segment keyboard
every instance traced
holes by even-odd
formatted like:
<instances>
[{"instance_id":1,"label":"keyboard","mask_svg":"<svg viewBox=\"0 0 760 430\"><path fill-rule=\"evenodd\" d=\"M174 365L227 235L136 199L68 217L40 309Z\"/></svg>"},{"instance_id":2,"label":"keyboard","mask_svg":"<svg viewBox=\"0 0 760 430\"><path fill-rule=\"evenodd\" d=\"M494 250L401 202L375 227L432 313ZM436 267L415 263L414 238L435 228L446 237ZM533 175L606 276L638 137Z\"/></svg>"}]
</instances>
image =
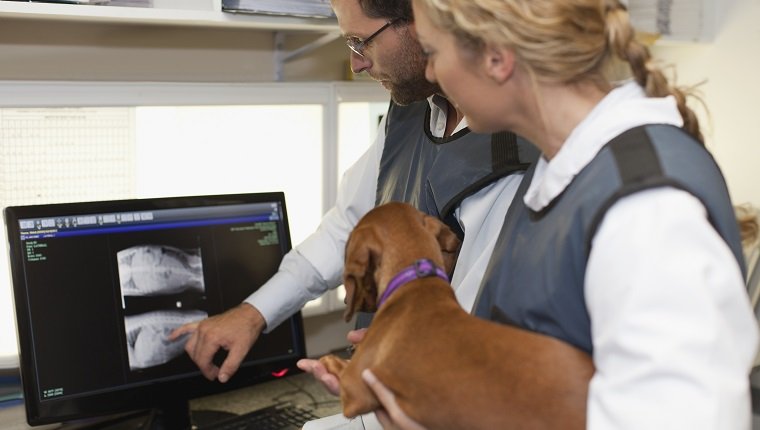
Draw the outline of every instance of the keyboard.
<instances>
[{"instance_id":1,"label":"keyboard","mask_svg":"<svg viewBox=\"0 0 760 430\"><path fill-rule=\"evenodd\" d=\"M208 426L204 426L201 430L300 430L307 421L313 420L319 418L309 410L292 404L279 404L257 410L241 415L230 418Z\"/></svg>"}]
</instances>

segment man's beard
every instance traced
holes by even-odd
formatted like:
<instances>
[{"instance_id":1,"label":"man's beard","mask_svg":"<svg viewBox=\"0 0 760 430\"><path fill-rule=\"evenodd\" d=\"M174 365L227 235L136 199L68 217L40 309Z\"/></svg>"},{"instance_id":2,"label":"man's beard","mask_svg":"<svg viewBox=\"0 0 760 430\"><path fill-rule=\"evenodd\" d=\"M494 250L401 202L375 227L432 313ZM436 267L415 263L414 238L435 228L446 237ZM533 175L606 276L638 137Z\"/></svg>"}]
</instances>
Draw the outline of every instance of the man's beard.
<instances>
[{"instance_id":1,"label":"man's beard","mask_svg":"<svg viewBox=\"0 0 760 430\"><path fill-rule=\"evenodd\" d=\"M432 95L441 92L440 87L436 84L431 83L425 79L424 75L409 78L399 82L393 82L390 89L391 99L396 103L400 105L406 105L423 100Z\"/></svg>"},{"instance_id":2,"label":"man's beard","mask_svg":"<svg viewBox=\"0 0 760 430\"><path fill-rule=\"evenodd\" d=\"M403 31L401 47L398 53L389 63L396 65L392 75L394 79L388 80L392 100L399 105L406 105L423 100L436 93L441 93L440 85L428 82L425 77L426 59L418 42L407 31Z\"/></svg>"}]
</instances>

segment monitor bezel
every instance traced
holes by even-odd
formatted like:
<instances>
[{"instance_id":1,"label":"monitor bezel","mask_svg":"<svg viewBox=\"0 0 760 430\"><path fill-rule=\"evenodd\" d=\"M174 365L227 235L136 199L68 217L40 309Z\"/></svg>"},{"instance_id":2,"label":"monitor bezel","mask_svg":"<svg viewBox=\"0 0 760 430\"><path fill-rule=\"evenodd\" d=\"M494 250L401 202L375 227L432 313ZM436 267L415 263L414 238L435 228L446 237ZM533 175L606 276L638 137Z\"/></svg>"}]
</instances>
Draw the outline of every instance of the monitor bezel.
<instances>
[{"instance_id":1,"label":"monitor bezel","mask_svg":"<svg viewBox=\"0 0 760 430\"><path fill-rule=\"evenodd\" d=\"M299 311L290 318L297 341L293 357L275 362L241 366L232 379L224 384L214 381L209 381L198 371L192 374L153 384L128 387L122 390L86 395L77 398L47 399L43 402L38 387L28 302L23 285L23 273L13 269L23 263L19 219L44 217L63 213L73 215L123 211L186 208L211 205L229 205L272 202L279 202L283 216L283 255L292 249L284 192L260 192L254 193L149 198L17 206L6 207L3 212L5 220L9 253L19 356L19 364L27 421L31 426L85 419L132 411L158 409L186 414L188 402L193 399L233 390L276 379L284 374L301 373L295 363L306 356L302 315Z\"/></svg>"}]
</instances>

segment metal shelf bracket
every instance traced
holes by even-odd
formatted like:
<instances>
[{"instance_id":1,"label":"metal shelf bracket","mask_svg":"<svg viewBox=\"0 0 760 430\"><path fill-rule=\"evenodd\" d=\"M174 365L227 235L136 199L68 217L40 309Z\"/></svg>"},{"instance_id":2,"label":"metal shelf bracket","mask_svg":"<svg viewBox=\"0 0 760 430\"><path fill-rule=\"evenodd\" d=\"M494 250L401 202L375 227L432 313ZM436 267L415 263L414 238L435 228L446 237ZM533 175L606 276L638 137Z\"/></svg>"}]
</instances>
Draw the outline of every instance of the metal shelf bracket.
<instances>
[{"instance_id":1,"label":"metal shelf bracket","mask_svg":"<svg viewBox=\"0 0 760 430\"><path fill-rule=\"evenodd\" d=\"M283 31L276 31L274 35L274 63L275 67L274 76L275 81L280 82L284 79L284 64L303 56L314 50L319 48L339 38L342 34L338 31L333 31L327 33L315 40L301 47L289 52L285 50L285 41L287 32Z\"/></svg>"}]
</instances>

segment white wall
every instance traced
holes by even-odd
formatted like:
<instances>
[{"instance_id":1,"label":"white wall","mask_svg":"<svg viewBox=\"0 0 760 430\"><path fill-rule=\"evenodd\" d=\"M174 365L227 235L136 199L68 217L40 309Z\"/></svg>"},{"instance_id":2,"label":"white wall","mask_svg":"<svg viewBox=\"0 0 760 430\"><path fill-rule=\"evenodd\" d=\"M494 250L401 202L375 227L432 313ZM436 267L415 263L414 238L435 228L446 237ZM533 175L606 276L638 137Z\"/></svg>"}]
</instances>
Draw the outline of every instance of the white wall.
<instances>
[{"instance_id":1,"label":"white wall","mask_svg":"<svg viewBox=\"0 0 760 430\"><path fill-rule=\"evenodd\" d=\"M654 44L653 55L676 67L677 83L691 85L706 81L699 89L710 116L700 112L700 117L708 145L724 172L735 204L750 202L760 207L760 34L760 0L714 0L714 11L716 19L716 35L711 43L697 44Z\"/></svg>"}]
</instances>

